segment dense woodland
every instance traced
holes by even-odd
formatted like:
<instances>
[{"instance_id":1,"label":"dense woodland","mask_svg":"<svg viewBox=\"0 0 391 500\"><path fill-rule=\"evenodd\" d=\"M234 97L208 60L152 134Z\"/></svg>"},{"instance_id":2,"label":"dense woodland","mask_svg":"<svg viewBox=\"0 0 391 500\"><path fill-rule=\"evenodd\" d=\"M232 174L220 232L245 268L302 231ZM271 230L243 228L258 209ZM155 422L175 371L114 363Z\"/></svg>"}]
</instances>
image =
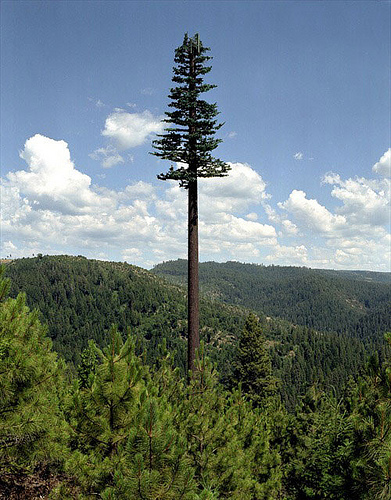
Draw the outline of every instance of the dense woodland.
<instances>
[{"instance_id":1,"label":"dense woodland","mask_svg":"<svg viewBox=\"0 0 391 500\"><path fill-rule=\"evenodd\" d=\"M352 331L322 331L268 316L255 307L253 312L237 305L224 304L206 294L201 302L203 341L195 375L188 383L184 368L186 319L184 290L178 285L171 285L146 270L125 264L91 261L81 257L41 257L18 260L8 264L0 288L0 498L24 498L93 499L295 499L386 500L391 496L391 360L384 342L380 350L380 330L363 338ZM378 315L383 298L381 276L370 284L379 285L378 293L370 291L366 300ZM361 277L346 280L358 284L365 298ZM326 274L325 286L333 276Z\"/></svg>"},{"instance_id":2,"label":"dense woodland","mask_svg":"<svg viewBox=\"0 0 391 500\"><path fill-rule=\"evenodd\" d=\"M383 343L383 331L391 329L391 273L385 273L361 271L342 271L320 270L298 267L267 266L234 262L219 263L213 262L200 263L200 285L203 292L226 303L242 305L262 314L285 319L295 324L317 329L324 332L331 331L361 339L366 342ZM158 275L162 275L176 283L185 283L187 274L187 262L183 260L176 260L157 265L152 271Z\"/></svg>"},{"instance_id":3,"label":"dense woodland","mask_svg":"<svg viewBox=\"0 0 391 500\"><path fill-rule=\"evenodd\" d=\"M21 290L26 292L28 306L40 310L40 318L49 328L48 334L53 341L55 350L76 367L80 361L80 353L92 339L102 348L109 340L108 332L112 324L116 324L125 338L128 327L136 339L138 352L143 352L148 362L153 362L159 354L159 346L164 339L169 350L173 353L176 365L185 376L186 332L187 328L186 295L184 288L171 285L146 270L123 263L114 263L89 260L83 257L46 256L33 259L20 259L7 266L7 274L11 279L11 295L16 296ZM283 401L291 410L310 386L316 383L325 388L334 390L339 396L349 376L356 375L370 352L375 352L374 346L345 334L320 331L267 316L258 307L253 309L259 316L275 375L281 381L280 390ZM201 338L205 341L207 354L216 364L222 381L228 386L232 377L232 366L239 333L242 329L249 309L224 303L207 295L201 301ZM383 360L385 340L377 350ZM332 313L338 318L338 308ZM385 323L389 319L384 317L381 322Z\"/></svg>"}]
</instances>

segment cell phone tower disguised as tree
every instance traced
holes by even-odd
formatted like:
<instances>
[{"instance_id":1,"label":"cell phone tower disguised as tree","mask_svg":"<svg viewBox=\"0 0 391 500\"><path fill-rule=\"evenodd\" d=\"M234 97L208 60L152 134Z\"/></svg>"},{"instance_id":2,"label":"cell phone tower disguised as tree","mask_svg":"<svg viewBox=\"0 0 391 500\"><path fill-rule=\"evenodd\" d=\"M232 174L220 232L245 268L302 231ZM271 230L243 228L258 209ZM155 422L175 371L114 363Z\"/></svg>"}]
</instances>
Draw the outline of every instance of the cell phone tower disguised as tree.
<instances>
[{"instance_id":1,"label":"cell phone tower disguised as tree","mask_svg":"<svg viewBox=\"0 0 391 500\"><path fill-rule=\"evenodd\" d=\"M167 111L165 122L169 124L162 134L158 135L159 139L153 141L153 146L156 150L152 154L176 164L175 169L172 164L168 171L157 176L160 180L176 179L188 192L188 369L193 373L196 350L199 346L199 295L198 272L198 194L197 182L198 178L226 176L230 169L229 165L213 157L211 153L223 140L215 138L215 134L223 124L216 121L218 113L216 103L208 103L199 96L217 86L204 83L204 75L210 72L211 66L205 65L212 57L205 55L210 49L203 46L197 33L192 39L185 34L183 44L175 50L174 64L172 81L177 85L170 89L169 97L171 101L168 106L174 111Z\"/></svg>"}]
</instances>

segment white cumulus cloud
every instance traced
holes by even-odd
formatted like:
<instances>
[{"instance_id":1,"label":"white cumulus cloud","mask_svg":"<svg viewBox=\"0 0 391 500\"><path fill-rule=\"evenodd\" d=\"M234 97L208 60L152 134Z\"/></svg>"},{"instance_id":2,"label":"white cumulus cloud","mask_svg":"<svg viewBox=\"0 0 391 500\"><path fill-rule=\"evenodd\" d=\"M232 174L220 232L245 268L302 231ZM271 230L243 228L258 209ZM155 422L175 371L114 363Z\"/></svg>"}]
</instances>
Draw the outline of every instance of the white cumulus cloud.
<instances>
[{"instance_id":1,"label":"white cumulus cloud","mask_svg":"<svg viewBox=\"0 0 391 500\"><path fill-rule=\"evenodd\" d=\"M266 183L258 173L249 165L245 163L228 163L231 167L228 177L216 178L200 179L199 183L200 201L201 210L205 210L206 213L211 216L215 213L231 211L241 211L245 210L252 204L260 205L262 201L267 199L271 196L266 192ZM207 202L202 201L207 198Z\"/></svg>"},{"instance_id":2,"label":"white cumulus cloud","mask_svg":"<svg viewBox=\"0 0 391 500\"><path fill-rule=\"evenodd\" d=\"M389 148L380 159L372 168L373 171L385 177L391 178L391 148Z\"/></svg>"},{"instance_id":3,"label":"white cumulus cloud","mask_svg":"<svg viewBox=\"0 0 391 500\"><path fill-rule=\"evenodd\" d=\"M325 207L316 200L307 198L306 193L300 190L293 190L288 199L284 202L278 204L280 208L284 209L291 213L300 223L309 229L321 233L328 233L346 224L346 220L344 216L334 215Z\"/></svg>"},{"instance_id":4,"label":"white cumulus cloud","mask_svg":"<svg viewBox=\"0 0 391 500\"><path fill-rule=\"evenodd\" d=\"M269 263L280 264L284 265L287 261L292 265L308 265L309 261L308 255L308 251L305 245L289 246L275 245L271 253L267 255L265 260Z\"/></svg>"},{"instance_id":5,"label":"white cumulus cloud","mask_svg":"<svg viewBox=\"0 0 391 500\"><path fill-rule=\"evenodd\" d=\"M91 178L77 170L71 158L67 143L62 140L57 141L39 134L37 134L26 141L20 156L28 164L28 169L7 173L10 188L18 189L26 198L33 208L56 210L65 213L72 213L92 210L95 205L108 202L99 198L90 188Z\"/></svg>"},{"instance_id":6,"label":"white cumulus cloud","mask_svg":"<svg viewBox=\"0 0 391 500\"><path fill-rule=\"evenodd\" d=\"M264 209L269 221L273 223L281 226L281 230L280 234L288 236L298 234L299 231L297 226L291 221L280 214L274 209L270 205L269 203L263 202L262 205Z\"/></svg>"},{"instance_id":7,"label":"white cumulus cloud","mask_svg":"<svg viewBox=\"0 0 391 500\"><path fill-rule=\"evenodd\" d=\"M2 229L3 253L19 256L41 253L71 253L116 260L123 259L142 266L149 266L160 261L187 256L187 192L174 181L161 182L159 188L147 182L139 181L116 190L92 184L89 176L84 174L73 162L67 143L37 134L26 141L20 156L28 165L15 172L9 172L2 181ZM326 174L323 179L323 190L331 186L331 194L339 205L332 209L323 205L299 189L293 190L286 201L272 205L265 181L249 164L234 162L228 177L199 180L200 240L200 259L231 260L326 267L388 270L390 252L390 236L386 229L390 184L387 178L368 179L358 178L344 180L336 173ZM100 154L100 158L117 150L113 147Z\"/></svg>"},{"instance_id":8,"label":"white cumulus cloud","mask_svg":"<svg viewBox=\"0 0 391 500\"><path fill-rule=\"evenodd\" d=\"M102 135L111 139L118 150L124 150L141 145L154 134L162 132L164 127L161 117L155 117L150 111L146 110L141 113L130 113L120 109L117 109L106 118L105 125Z\"/></svg>"},{"instance_id":9,"label":"white cumulus cloud","mask_svg":"<svg viewBox=\"0 0 391 500\"><path fill-rule=\"evenodd\" d=\"M125 161L123 157L119 153L113 146L110 145L105 148L99 148L89 155L93 160L101 161L101 165L105 168L111 168L116 165L120 163L124 163Z\"/></svg>"},{"instance_id":10,"label":"white cumulus cloud","mask_svg":"<svg viewBox=\"0 0 391 500\"><path fill-rule=\"evenodd\" d=\"M363 178L359 178L343 180L338 174L328 173L323 177L323 183L333 185L331 195L341 201L343 205L337 209L338 213L348 218L350 224L360 225L367 224L374 226L381 226L387 223L390 217L390 205L391 185L389 179L373 180Z\"/></svg>"},{"instance_id":11,"label":"white cumulus cloud","mask_svg":"<svg viewBox=\"0 0 391 500\"><path fill-rule=\"evenodd\" d=\"M289 213L298 230L296 241L311 241L311 246L307 246L309 253L308 262L315 266L334 268L367 269L388 270L391 262L390 249L390 236L387 230L387 226L390 221L390 180L386 178L376 179L369 179L361 177L342 179L338 173L329 172L322 178L322 184L332 186L331 195L341 203L332 211L322 205L315 199L308 199L306 193L300 190L293 190L286 202L277 204L280 208ZM275 213L271 208L269 220L281 220L281 215Z\"/></svg>"}]
</instances>

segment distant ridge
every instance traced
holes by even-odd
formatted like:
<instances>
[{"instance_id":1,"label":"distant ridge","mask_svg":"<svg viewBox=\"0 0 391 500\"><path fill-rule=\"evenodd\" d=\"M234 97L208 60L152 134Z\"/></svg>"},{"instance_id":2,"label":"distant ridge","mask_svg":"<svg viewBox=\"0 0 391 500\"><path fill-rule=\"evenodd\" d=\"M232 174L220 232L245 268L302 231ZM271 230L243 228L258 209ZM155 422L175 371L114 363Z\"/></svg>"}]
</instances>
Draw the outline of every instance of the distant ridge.
<instances>
[{"instance_id":1,"label":"distant ridge","mask_svg":"<svg viewBox=\"0 0 391 500\"><path fill-rule=\"evenodd\" d=\"M80 256L40 256L33 258L15 260L6 266L6 273L11 279L13 297L20 291L26 292L28 306L39 309L41 318L47 325L56 350L76 368L81 353L91 338L101 346L106 346L108 330L114 322L125 337L128 328L137 341L137 351L149 364L158 361L161 354L159 346L164 340L176 364L184 375L187 327L186 318L186 291L184 287L166 280L147 270L125 263L90 260ZM302 326L297 322L290 322L263 311L255 299L253 308L258 314L272 361L275 376L281 380L280 389L282 398L288 408L292 408L311 385L315 383L340 395L348 378L356 375L374 347L382 355L382 344L379 336L376 343L367 338L365 343L360 339L340 333ZM243 295L242 286L244 281L252 292L253 298L257 299L257 286L252 277L253 267L239 264L216 265L209 263L210 269L201 263L201 277L206 273L215 280L213 287L203 286L206 291L201 300L201 336L206 345L206 352L216 365L223 381L228 382L232 372L232 363L235 358L237 341L250 308L244 305L251 292ZM289 286L276 287L273 269L269 271L269 292L276 295L275 301L287 301ZM184 270L178 269L178 261L171 269L174 281L182 283ZM230 272L223 278L216 272L228 265ZM318 276L318 287L324 286L324 277ZM291 295L292 309L300 306ZM238 270L248 270L248 276L241 276ZM376 302L376 297L367 296L367 300ZM303 270L305 276L311 276L311 272ZM185 267L185 261L179 261L179 266ZM368 325L364 325L363 330L368 331ZM309 309L302 307L303 314ZM312 283L306 278L303 283ZM280 283L289 284L289 279Z\"/></svg>"},{"instance_id":2,"label":"distant ridge","mask_svg":"<svg viewBox=\"0 0 391 500\"><path fill-rule=\"evenodd\" d=\"M383 342L383 333L391 328L391 273L363 271L341 271L280 266L267 266L229 261L225 263L207 262L200 264L200 284L202 292L226 303L241 305L270 316L283 318L293 323L321 330L342 333L368 341ZM159 276L163 276L173 283L186 283L186 260L176 260L162 263L154 267L152 271Z\"/></svg>"}]
</instances>

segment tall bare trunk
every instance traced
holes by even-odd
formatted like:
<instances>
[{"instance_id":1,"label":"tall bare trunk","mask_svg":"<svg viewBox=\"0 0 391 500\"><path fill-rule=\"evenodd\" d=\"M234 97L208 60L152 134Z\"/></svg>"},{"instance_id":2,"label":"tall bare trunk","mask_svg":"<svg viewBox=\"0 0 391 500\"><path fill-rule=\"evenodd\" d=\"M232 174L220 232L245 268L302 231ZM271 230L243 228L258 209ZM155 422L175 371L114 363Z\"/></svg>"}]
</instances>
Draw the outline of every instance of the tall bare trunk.
<instances>
[{"instance_id":1,"label":"tall bare trunk","mask_svg":"<svg viewBox=\"0 0 391 500\"><path fill-rule=\"evenodd\" d=\"M189 203L188 210L188 369L194 372L194 367L195 353L199 346L199 296L198 273L198 217L197 182L196 180L189 183L188 194L188 199Z\"/></svg>"},{"instance_id":2,"label":"tall bare trunk","mask_svg":"<svg viewBox=\"0 0 391 500\"><path fill-rule=\"evenodd\" d=\"M189 182L188 189L188 288L188 369L194 372L195 353L199 346L199 308L198 259L198 203L197 170L196 147L196 140L193 134L196 132L194 122L189 126L189 155L190 159L189 164L189 169L193 175L193 179ZM192 46L190 57L190 75L195 78L195 64L194 51ZM195 120L196 114L196 109L194 106L190 111L190 117ZM195 87L194 81L191 81L189 90L193 91Z\"/></svg>"}]
</instances>

